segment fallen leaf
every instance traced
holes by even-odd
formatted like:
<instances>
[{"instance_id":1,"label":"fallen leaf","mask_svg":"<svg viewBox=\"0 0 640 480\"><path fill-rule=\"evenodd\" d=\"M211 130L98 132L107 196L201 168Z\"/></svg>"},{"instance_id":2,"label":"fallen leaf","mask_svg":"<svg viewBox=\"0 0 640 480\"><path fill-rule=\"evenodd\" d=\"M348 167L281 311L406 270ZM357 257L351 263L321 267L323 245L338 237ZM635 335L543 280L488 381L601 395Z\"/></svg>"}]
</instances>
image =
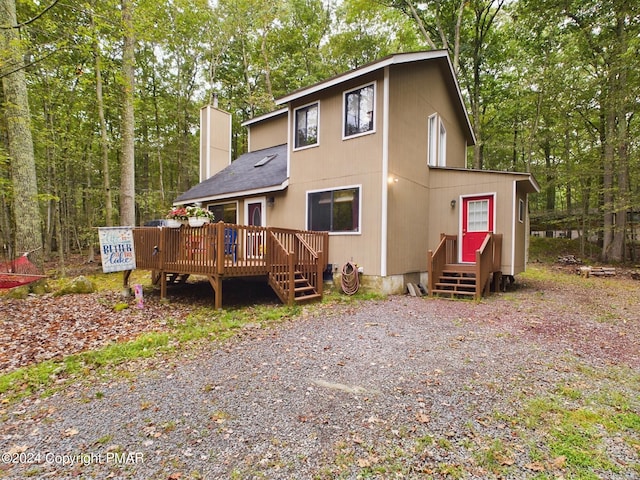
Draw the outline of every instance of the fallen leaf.
<instances>
[{"instance_id":1,"label":"fallen leaf","mask_svg":"<svg viewBox=\"0 0 640 480\"><path fill-rule=\"evenodd\" d=\"M168 476L168 480L178 480L182 477L182 473L178 472L174 472L176 473L173 473Z\"/></svg>"},{"instance_id":2,"label":"fallen leaf","mask_svg":"<svg viewBox=\"0 0 640 480\"><path fill-rule=\"evenodd\" d=\"M13 455L25 452L28 448L28 446L24 445L15 445L17 446L13 446L7 453L11 455Z\"/></svg>"},{"instance_id":3,"label":"fallen leaf","mask_svg":"<svg viewBox=\"0 0 640 480\"><path fill-rule=\"evenodd\" d=\"M499 454L501 453L496 453L495 457L498 462L502 465L506 466L510 466L514 464L515 462L513 459L505 455Z\"/></svg>"},{"instance_id":4,"label":"fallen leaf","mask_svg":"<svg viewBox=\"0 0 640 480\"><path fill-rule=\"evenodd\" d=\"M77 435L79 432L77 429L73 428L69 428L64 431L64 435L67 437L69 437Z\"/></svg>"},{"instance_id":5,"label":"fallen leaf","mask_svg":"<svg viewBox=\"0 0 640 480\"><path fill-rule=\"evenodd\" d=\"M539 462L533 462L525 465L525 469L526 468L533 471L540 472L544 471L545 469L544 465L543 465Z\"/></svg>"},{"instance_id":6,"label":"fallen leaf","mask_svg":"<svg viewBox=\"0 0 640 480\"><path fill-rule=\"evenodd\" d=\"M552 469L563 469L566 463L566 457L564 456L559 456L555 458L554 458L551 463L550 465Z\"/></svg>"},{"instance_id":7,"label":"fallen leaf","mask_svg":"<svg viewBox=\"0 0 640 480\"><path fill-rule=\"evenodd\" d=\"M427 423L430 421L430 417L426 414L422 412L418 412L416 415L416 420L421 423Z\"/></svg>"},{"instance_id":8,"label":"fallen leaf","mask_svg":"<svg viewBox=\"0 0 640 480\"><path fill-rule=\"evenodd\" d=\"M374 455L370 455L366 458L361 458L357 460L357 463L360 468L367 468L378 463L379 459L379 458Z\"/></svg>"}]
</instances>

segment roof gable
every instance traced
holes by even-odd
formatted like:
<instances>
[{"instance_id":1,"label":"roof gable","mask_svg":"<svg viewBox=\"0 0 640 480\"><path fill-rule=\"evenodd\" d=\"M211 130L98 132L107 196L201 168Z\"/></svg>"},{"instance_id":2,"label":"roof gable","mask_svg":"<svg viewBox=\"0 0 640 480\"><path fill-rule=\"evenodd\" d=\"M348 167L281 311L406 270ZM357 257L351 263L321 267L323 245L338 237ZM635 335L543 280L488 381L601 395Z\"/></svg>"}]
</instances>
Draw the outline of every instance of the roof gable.
<instances>
[{"instance_id":1,"label":"roof gable","mask_svg":"<svg viewBox=\"0 0 640 480\"><path fill-rule=\"evenodd\" d=\"M475 144L475 136L466 109L463 97L452 65L446 50L432 50L428 51L393 54L379 60L372 62L350 71L333 77L310 86L301 88L276 100L276 105L284 105L308 96L314 95L322 91L387 67L422 61L432 61L440 63L445 74L445 79L453 100L457 105L458 111L462 120L462 126L469 145Z\"/></svg>"}]
</instances>

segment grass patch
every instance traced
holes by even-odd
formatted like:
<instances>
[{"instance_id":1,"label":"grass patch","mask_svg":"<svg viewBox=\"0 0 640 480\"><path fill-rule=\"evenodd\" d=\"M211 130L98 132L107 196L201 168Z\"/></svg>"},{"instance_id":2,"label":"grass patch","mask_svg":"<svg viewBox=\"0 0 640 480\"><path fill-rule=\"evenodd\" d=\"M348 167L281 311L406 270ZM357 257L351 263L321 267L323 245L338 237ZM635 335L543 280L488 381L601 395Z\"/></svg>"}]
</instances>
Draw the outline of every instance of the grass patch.
<instances>
[{"instance_id":1,"label":"grass patch","mask_svg":"<svg viewBox=\"0 0 640 480\"><path fill-rule=\"evenodd\" d=\"M575 385L560 384L550 393L529 399L516 421L525 429L524 436L532 439L537 438L537 442L531 442L529 458L541 464L552 464L562 458L562 468L572 478L599 478L604 475L621 473L621 468L609 448L612 442L618 443L622 440L631 452L640 444L639 385L633 382L637 377L632 371L621 369L610 369L598 375L592 375L588 381ZM490 457L485 457L485 465L491 467ZM637 463L631 468L638 468Z\"/></svg>"},{"instance_id":2,"label":"grass patch","mask_svg":"<svg viewBox=\"0 0 640 480\"><path fill-rule=\"evenodd\" d=\"M580 239L554 238L548 238L531 236L529 246L529 257L530 261L539 261L548 263L552 263L556 262L559 256L573 255L577 258L588 259L596 259L600 254L600 250L596 245L585 243L585 252L581 251Z\"/></svg>"},{"instance_id":3,"label":"grass patch","mask_svg":"<svg viewBox=\"0 0 640 480\"><path fill-rule=\"evenodd\" d=\"M151 332L143 334L131 341L110 344L99 349L68 356L61 360L50 360L0 375L0 392L4 403L11 403L40 390L45 394L52 392L51 388L62 389L65 381L94 372L132 360L145 358L175 350L179 346L201 341L223 341L236 334L241 327L249 323L262 325L275 323L298 315L302 308L298 306L286 306L276 307L256 306L235 310L219 311L209 308L202 308L190 314L184 322L179 323L169 321L170 330L162 332Z\"/></svg>"}]
</instances>

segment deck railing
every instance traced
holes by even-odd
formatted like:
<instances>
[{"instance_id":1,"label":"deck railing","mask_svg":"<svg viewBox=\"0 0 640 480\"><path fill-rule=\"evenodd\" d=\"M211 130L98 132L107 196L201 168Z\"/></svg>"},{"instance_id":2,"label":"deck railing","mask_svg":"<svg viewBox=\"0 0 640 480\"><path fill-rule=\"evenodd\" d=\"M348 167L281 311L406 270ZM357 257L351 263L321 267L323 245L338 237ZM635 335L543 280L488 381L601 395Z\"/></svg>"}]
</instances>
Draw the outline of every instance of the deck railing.
<instances>
[{"instance_id":1,"label":"deck railing","mask_svg":"<svg viewBox=\"0 0 640 480\"><path fill-rule=\"evenodd\" d=\"M279 280L280 287L285 289L281 292L276 290L279 296L285 295L285 302L293 302L292 297L295 293L295 271L303 275L318 293L322 294L322 273L327 261L328 245L328 234L324 232L315 232L276 228L241 225L219 222L197 227L182 226L178 228L138 227L133 230L137 268L176 274L200 274L213 278L239 276L255 276L272 275Z\"/></svg>"}]
</instances>

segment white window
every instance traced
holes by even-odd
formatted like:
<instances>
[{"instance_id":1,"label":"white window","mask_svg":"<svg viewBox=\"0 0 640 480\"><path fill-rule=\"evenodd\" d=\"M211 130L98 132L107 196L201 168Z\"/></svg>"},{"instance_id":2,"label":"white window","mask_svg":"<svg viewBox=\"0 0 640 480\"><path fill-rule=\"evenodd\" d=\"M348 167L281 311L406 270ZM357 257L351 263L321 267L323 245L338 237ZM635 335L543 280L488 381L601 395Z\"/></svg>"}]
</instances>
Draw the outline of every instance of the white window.
<instances>
[{"instance_id":1,"label":"white window","mask_svg":"<svg viewBox=\"0 0 640 480\"><path fill-rule=\"evenodd\" d=\"M213 205L209 205L208 208L214 215L214 221L217 222L222 221L226 223L237 223L237 202L226 203Z\"/></svg>"},{"instance_id":2,"label":"white window","mask_svg":"<svg viewBox=\"0 0 640 480\"><path fill-rule=\"evenodd\" d=\"M374 115L375 93L375 85L374 83L361 87L351 91L345 92L343 100L344 104L343 133L344 138L370 133L374 132Z\"/></svg>"},{"instance_id":3,"label":"white window","mask_svg":"<svg viewBox=\"0 0 640 480\"><path fill-rule=\"evenodd\" d=\"M439 123L440 130L439 133L439 141L438 162L438 166L446 166L446 130L443 122L441 120Z\"/></svg>"},{"instance_id":4,"label":"white window","mask_svg":"<svg viewBox=\"0 0 640 480\"><path fill-rule=\"evenodd\" d=\"M468 201L468 219L467 228L468 232L484 232L488 231L489 225L489 200L485 199L481 200Z\"/></svg>"},{"instance_id":5,"label":"white window","mask_svg":"<svg viewBox=\"0 0 640 480\"><path fill-rule=\"evenodd\" d=\"M446 166L446 129L443 121L437 114L433 114L428 119L428 151L427 153L429 166Z\"/></svg>"},{"instance_id":6,"label":"white window","mask_svg":"<svg viewBox=\"0 0 640 480\"><path fill-rule=\"evenodd\" d=\"M343 233L359 233L360 217L360 187L346 187L340 189L308 192L307 197L307 229L315 231L323 231Z\"/></svg>"},{"instance_id":7,"label":"white window","mask_svg":"<svg viewBox=\"0 0 640 480\"><path fill-rule=\"evenodd\" d=\"M299 108L295 110L294 117L295 124L294 127L294 148L298 149L317 145L319 142L318 134L319 118L319 103L314 103Z\"/></svg>"}]
</instances>

